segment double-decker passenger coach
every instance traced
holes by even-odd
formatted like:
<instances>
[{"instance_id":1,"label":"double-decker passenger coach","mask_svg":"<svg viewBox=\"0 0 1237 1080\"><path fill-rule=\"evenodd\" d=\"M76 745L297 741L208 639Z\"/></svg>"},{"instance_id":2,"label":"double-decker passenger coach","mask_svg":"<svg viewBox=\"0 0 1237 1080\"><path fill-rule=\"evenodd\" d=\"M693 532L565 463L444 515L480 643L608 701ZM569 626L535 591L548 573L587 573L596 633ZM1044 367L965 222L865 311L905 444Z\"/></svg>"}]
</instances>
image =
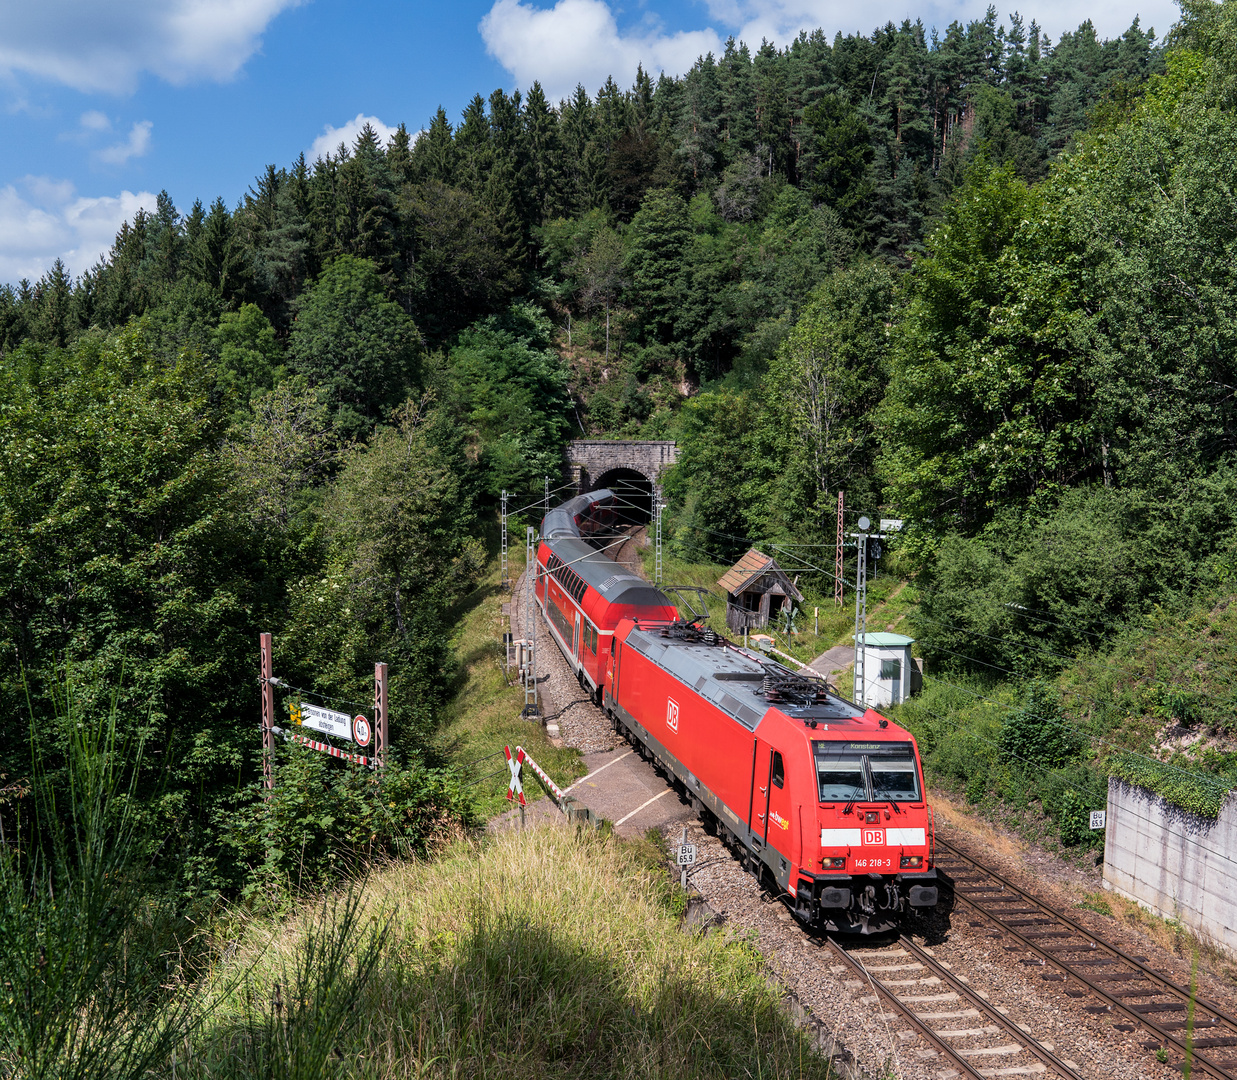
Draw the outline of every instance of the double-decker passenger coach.
<instances>
[{"instance_id":1,"label":"double-decker passenger coach","mask_svg":"<svg viewBox=\"0 0 1237 1080\"><path fill-rule=\"evenodd\" d=\"M551 634L580 682L600 705L602 681L615 628L624 617L635 615L671 621L678 617L674 603L644 579L623 568L603 552L622 540L615 530L619 519L617 500L609 490L601 490L574 498L551 511L543 521L537 559L536 597Z\"/></svg>"}]
</instances>

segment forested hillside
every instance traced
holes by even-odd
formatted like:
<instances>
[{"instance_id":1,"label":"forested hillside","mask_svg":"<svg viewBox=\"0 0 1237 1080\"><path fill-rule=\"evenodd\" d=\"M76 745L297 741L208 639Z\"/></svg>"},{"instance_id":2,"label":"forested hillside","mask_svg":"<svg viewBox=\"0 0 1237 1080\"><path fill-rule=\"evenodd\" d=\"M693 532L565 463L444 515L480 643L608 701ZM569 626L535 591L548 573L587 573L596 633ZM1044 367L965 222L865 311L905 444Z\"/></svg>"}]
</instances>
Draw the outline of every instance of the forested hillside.
<instances>
[{"instance_id":1,"label":"forested hillside","mask_svg":"<svg viewBox=\"0 0 1237 1080\"><path fill-rule=\"evenodd\" d=\"M839 488L851 507L905 519L895 570L916 578L918 636L936 670L1018 676L1050 672L1144 617L1228 587L1233 568L1234 270L1237 13L1206 2L1191 5L1166 45L1139 26L1101 42L1088 21L1055 43L1016 15L930 32L910 22L848 37L806 34L784 49L733 43L680 78L644 76L552 105L539 88L474 97L455 123L442 109L415 138L406 126L384 147L371 129L326 159L267 168L238 205L160 206L123 227L107 259L74 280L59 263L41 281L0 287L0 787L29 775L31 722L51 762L70 736L60 717L117 701L127 735L147 738L141 786L147 818L179 837L199 879L223 890L242 888L260 859L296 861L273 842L254 855L256 633L276 632L279 670L297 686L364 702L374 660L390 662L403 756L399 829L417 830L438 811L467 815L435 746L436 717L454 687L446 634L484 564L499 492L539 492L571 434L677 438L683 460L667 481L673 542L688 559L726 561L753 541L829 545ZM21 803L21 783L0 791L0 814Z\"/></svg>"}]
</instances>

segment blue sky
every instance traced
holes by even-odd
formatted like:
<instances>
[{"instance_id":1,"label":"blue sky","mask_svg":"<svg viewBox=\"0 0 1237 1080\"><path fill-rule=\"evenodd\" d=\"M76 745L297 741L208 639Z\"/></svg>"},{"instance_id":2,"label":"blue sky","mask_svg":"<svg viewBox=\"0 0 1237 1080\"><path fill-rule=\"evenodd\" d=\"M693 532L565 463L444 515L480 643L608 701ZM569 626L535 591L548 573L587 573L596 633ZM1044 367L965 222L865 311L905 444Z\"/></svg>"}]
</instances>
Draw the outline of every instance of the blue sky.
<instances>
[{"instance_id":1,"label":"blue sky","mask_svg":"<svg viewBox=\"0 0 1237 1080\"><path fill-rule=\"evenodd\" d=\"M119 224L165 188L180 209L221 196L232 206L267 163L288 164L303 150L310 157L350 137L363 117L392 130L402 121L415 133L442 104L454 122L473 93L526 87L537 77L554 100L581 82L593 92L609 74L629 86L637 64L677 75L731 34L757 46L763 37L783 44L802 28L866 32L890 19L921 18L930 28L981 16L988 0L870 0L862 5L831 0L646 0L625 4L610 0L461 0L451 3L301 0L0 0L0 282L39 277L57 256L79 275L107 249ZM1103 37L1121 33L1136 14L1162 36L1178 15L1173 0L1097 0L1082 6L1063 0L1046 0L1019 9L1054 38L1090 16Z\"/></svg>"}]
</instances>

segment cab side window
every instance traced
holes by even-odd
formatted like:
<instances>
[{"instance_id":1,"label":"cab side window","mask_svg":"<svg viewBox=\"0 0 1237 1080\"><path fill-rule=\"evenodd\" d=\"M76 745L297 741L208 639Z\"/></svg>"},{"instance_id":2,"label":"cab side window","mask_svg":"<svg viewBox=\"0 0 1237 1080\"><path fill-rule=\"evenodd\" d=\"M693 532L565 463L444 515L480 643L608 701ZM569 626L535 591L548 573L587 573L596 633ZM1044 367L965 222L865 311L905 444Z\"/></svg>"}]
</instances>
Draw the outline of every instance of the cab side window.
<instances>
[{"instance_id":1,"label":"cab side window","mask_svg":"<svg viewBox=\"0 0 1237 1080\"><path fill-rule=\"evenodd\" d=\"M773 785L779 788L784 788L784 768L782 755L778 751L773 752L771 781Z\"/></svg>"}]
</instances>

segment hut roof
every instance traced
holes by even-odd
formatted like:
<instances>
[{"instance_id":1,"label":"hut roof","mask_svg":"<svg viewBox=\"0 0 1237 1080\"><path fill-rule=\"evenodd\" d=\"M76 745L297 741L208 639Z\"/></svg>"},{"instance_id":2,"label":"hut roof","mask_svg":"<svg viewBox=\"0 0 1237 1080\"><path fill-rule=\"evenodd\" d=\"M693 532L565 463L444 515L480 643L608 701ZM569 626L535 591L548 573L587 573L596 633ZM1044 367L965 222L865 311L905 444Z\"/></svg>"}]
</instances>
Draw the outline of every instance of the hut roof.
<instances>
[{"instance_id":1,"label":"hut roof","mask_svg":"<svg viewBox=\"0 0 1237 1080\"><path fill-rule=\"evenodd\" d=\"M786 574L777 564L775 560L752 547L739 561L718 580L718 584L726 594L733 595L740 593L757 578L767 572L774 572L783 579L789 595L799 601L803 601L803 596Z\"/></svg>"}]
</instances>

